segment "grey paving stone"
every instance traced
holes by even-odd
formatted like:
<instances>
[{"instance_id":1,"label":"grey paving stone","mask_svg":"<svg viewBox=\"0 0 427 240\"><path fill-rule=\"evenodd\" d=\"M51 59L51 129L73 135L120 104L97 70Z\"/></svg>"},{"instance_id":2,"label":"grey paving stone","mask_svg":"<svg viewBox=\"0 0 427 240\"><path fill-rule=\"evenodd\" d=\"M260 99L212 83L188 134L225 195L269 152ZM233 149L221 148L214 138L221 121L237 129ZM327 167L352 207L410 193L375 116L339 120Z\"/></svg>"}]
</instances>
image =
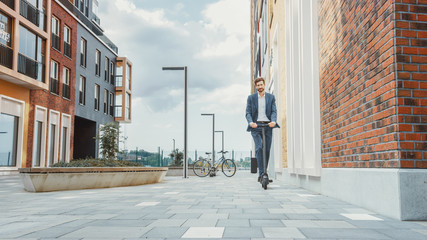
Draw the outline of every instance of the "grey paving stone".
<instances>
[{"instance_id":1,"label":"grey paving stone","mask_svg":"<svg viewBox=\"0 0 427 240\"><path fill-rule=\"evenodd\" d=\"M266 238L297 238L302 239L306 237L296 228L284 227L263 227L262 229L263 233Z\"/></svg>"},{"instance_id":2,"label":"grey paving stone","mask_svg":"<svg viewBox=\"0 0 427 240\"><path fill-rule=\"evenodd\" d=\"M317 238L321 239L325 238L340 239L356 239L354 238L361 239L393 239L383 234L373 230L367 229L340 229L310 228L300 228L299 230L309 239L313 238Z\"/></svg>"},{"instance_id":3,"label":"grey paving stone","mask_svg":"<svg viewBox=\"0 0 427 240\"><path fill-rule=\"evenodd\" d=\"M226 238L260 238L264 237L264 236L260 227L226 227L224 233L223 237Z\"/></svg>"},{"instance_id":4,"label":"grey paving stone","mask_svg":"<svg viewBox=\"0 0 427 240\"><path fill-rule=\"evenodd\" d=\"M255 220L253 219L248 221L250 221L250 226L257 227L283 227L285 226L281 220Z\"/></svg>"},{"instance_id":5,"label":"grey paving stone","mask_svg":"<svg viewBox=\"0 0 427 240\"><path fill-rule=\"evenodd\" d=\"M249 221L248 219L219 219L216 226L219 227L248 227L250 226Z\"/></svg>"},{"instance_id":6,"label":"grey paving stone","mask_svg":"<svg viewBox=\"0 0 427 240\"><path fill-rule=\"evenodd\" d=\"M182 235L186 232L188 228L186 227L155 227L153 228L145 234L140 237L141 238L181 238Z\"/></svg>"},{"instance_id":7,"label":"grey paving stone","mask_svg":"<svg viewBox=\"0 0 427 240\"><path fill-rule=\"evenodd\" d=\"M89 238L114 239L131 238L140 237L145 233L150 230L150 228L142 227L123 227L101 226L89 226L64 235L58 239L73 238Z\"/></svg>"},{"instance_id":8,"label":"grey paving stone","mask_svg":"<svg viewBox=\"0 0 427 240\"><path fill-rule=\"evenodd\" d=\"M378 229L377 231L386 235L393 239L397 239L414 240L426 240L427 238L427 236L423 234L419 233L415 231L408 230L402 229Z\"/></svg>"}]
</instances>

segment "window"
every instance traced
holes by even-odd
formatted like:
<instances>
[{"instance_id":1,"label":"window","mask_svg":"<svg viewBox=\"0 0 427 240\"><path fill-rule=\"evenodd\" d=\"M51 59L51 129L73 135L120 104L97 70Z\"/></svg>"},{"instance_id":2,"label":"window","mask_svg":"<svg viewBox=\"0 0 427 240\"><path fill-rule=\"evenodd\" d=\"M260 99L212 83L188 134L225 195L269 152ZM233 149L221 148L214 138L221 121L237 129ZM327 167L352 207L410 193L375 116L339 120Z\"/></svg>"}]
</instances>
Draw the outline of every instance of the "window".
<instances>
[{"instance_id":1,"label":"window","mask_svg":"<svg viewBox=\"0 0 427 240\"><path fill-rule=\"evenodd\" d=\"M79 104L84 105L85 105L86 91L86 78L82 76L80 76L79 91Z\"/></svg>"},{"instance_id":2,"label":"window","mask_svg":"<svg viewBox=\"0 0 427 240\"><path fill-rule=\"evenodd\" d=\"M94 95L95 93L94 109L97 111L99 111L99 107L100 103L99 104L100 96L100 86L96 84L95 85L95 91Z\"/></svg>"},{"instance_id":3,"label":"window","mask_svg":"<svg viewBox=\"0 0 427 240\"><path fill-rule=\"evenodd\" d=\"M63 97L69 99L70 99L70 69L63 67L62 83L62 87Z\"/></svg>"},{"instance_id":4,"label":"window","mask_svg":"<svg viewBox=\"0 0 427 240\"><path fill-rule=\"evenodd\" d=\"M35 117L34 130L33 151L32 166L35 167L40 167L44 166L45 153L46 141L46 131L47 113L47 109L43 107L37 106L35 106Z\"/></svg>"},{"instance_id":5,"label":"window","mask_svg":"<svg viewBox=\"0 0 427 240\"><path fill-rule=\"evenodd\" d=\"M58 72L59 64L55 61L52 60L51 63L51 76L50 87L50 91L55 94L57 94L59 93L59 89Z\"/></svg>"},{"instance_id":6,"label":"window","mask_svg":"<svg viewBox=\"0 0 427 240\"><path fill-rule=\"evenodd\" d=\"M0 65L2 65L11 69L12 69L13 57L13 51L11 47L11 37L12 29L11 22L12 24L11 18L1 12L0 13L0 57Z\"/></svg>"},{"instance_id":7,"label":"window","mask_svg":"<svg viewBox=\"0 0 427 240\"><path fill-rule=\"evenodd\" d=\"M85 12L84 12L86 17L90 16L89 15L89 0L85 0Z\"/></svg>"},{"instance_id":8,"label":"window","mask_svg":"<svg viewBox=\"0 0 427 240\"><path fill-rule=\"evenodd\" d=\"M110 109L109 109L111 117L112 116L114 116L114 95L111 91L110 93L109 100L109 105Z\"/></svg>"},{"instance_id":9,"label":"window","mask_svg":"<svg viewBox=\"0 0 427 240\"><path fill-rule=\"evenodd\" d=\"M61 127L62 125L61 140L60 159L61 162L69 162L70 160L70 134L71 120L71 116L63 113L62 116Z\"/></svg>"},{"instance_id":10,"label":"window","mask_svg":"<svg viewBox=\"0 0 427 240\"><path fill-rule=\"evenodd\" d=\"M40 37L21 25L19 34L20 38L19 43L18 68L18 72L22 73L39 81L44 82L44 70L43 66L45 51L41 46L45 44L45 40Z\"/></svg>"},{"instance_id":11,"label":"window","mask_svg":"<svg viewBox=\"0 0 427 240\"><path fill-rule=\"evenodd\" d=\"M50 140L49 151L49 166L55 163L56 158L55 157L56 140L55 135L56 137L56 126L55 124L51 124L50 127L50 135L49 142Z\"/></svg>"},{"instance_id":12,"label":"window","mask_svg":"<svg viewBox=\"0 0 427 240\"><path fill-rule=\"evenodd\" d=\"M60 27L60 23L58 19L56 17L52 16L52 47L59 51L60 49L60 36L59 31Z\"/></svg>"},{"instance_id":13,"label":"window","mask_svg":"<svg viewBox=\"0 0 427 240\"><path fill-rule=\"evenodd\" d=\"M100 76L100 71L101 67L100 69L101 54L99 50L96 50L95 63L95 74L96 76Z\"/></svg>"},{"instance_id":14,"label":"window","mask_svg":"<svg viewBox=\"0 0 427 240\"><path fill-rule=\"evenodd\" d=\"M131 89L130 85L131 73L131 68L129 64L126 64L126 89Z\"/></svg>"},{"instance_id":15,"label":"window","mask_svg":"<svg viewBox=\"0 0 427 240\"><path fill-rule=\"evenodd\" d=\"M70 58L71 58L71 30L68 26L64 26L64 55Z\"/></svg>"},{"instance_id":16,"label":"window","mask_svg":"<svg viewBox=\"0 0 427 240\"><path fill-rule=\"evenodd\" d=\"M13 167L17 166L17 153L18 137L18 133L19 117L10 115L9 114L1 113L0 116L0 142L3 144L0 144L0 167Z\"/></svg>"},{"instance_id":17,"label":"window","mask_svg":"<svg viewBox=\"0 0 427 240\"><path fill-rule=\"evenodd\" d=\"M108 90L104 89L104 114L108 114L108 106L109 108L108 104L108 100L109 94Z\"/></svg>"},{"instance_id":18,"label":"window","mask_svg":"<svg viewBox=\"0 0 427 240\"><path fill-rule=\"evenodd\" d=\"M116 96L116 100L115 103L116 101L115 109L116 107L115 115L116 117L121 118L123 116L122 113L122 96L121 94L117 94Z\"/></svg>"},{"instance_id":19,"label":"window","mask_svg":"<svg viewBox=\"0 0 427 240\"><path fill-rule=\"evenodd\" d=\"M94 13L97 17L98 13L98 0L92 0L92 9L93 15Z\"/></svg>"},{"instance_id":20,"label":"window","mask_svg":"<svg viewBox=\"0 0 427 240\"><path fill-rule=\"evenodd\" d=\"M126 100L125 107L125 118L130 119L130 94L128 93L126 93L126 97L125 102Z\"/></svg>"},{"instance_id":21,"label":"window","mask_svg":"<svg viewBox=\"0 0 427 240\"><path fill-rule=\"evenodd\" d=\"M105 63L104 76L104 80L108 82L109 80L109 62L110 64L108 57L105 57Z\"/></svg>"},{"instance_id":22,"label":"window","mask_svg":"<svg viewBox=\"0 0 427 240\"><path fill-rule=\"evenodd\" d=\"M114 69L115 71L114 63L112 60L110 63L110 84L114 84L113 85L115 84L114 79Z\"/></svg>"},{"instance_id":23,"label":"window","mask_svg":"<svg viewBox=\"0 0 427 240\"><path fill-rule=\"evenodd\" d=\"M87 46L87 41L83 38L81 38L81 42L80 55L80 65L84 67L86 67L86 62Z\"/></svg>"}]
</instances>

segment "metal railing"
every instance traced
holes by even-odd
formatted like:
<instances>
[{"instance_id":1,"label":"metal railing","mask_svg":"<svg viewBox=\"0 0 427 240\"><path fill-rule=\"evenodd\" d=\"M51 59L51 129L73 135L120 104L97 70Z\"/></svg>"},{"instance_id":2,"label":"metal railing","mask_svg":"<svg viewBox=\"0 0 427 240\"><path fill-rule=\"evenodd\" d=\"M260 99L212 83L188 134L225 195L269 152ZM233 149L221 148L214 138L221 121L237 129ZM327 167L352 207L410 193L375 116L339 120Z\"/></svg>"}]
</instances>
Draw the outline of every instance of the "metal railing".
<instances>
[{"instance_id":1,"label":"metal railing","mask_svg":"<svg viewBox=\"0 0 427 240\"><path fill-rule=\"evenodd\" d=\"M71 45L68 43L64 41L64 55L71 58Z\"/></svg>"},{"instance_id":2,"label":"metal railing","mask_svg":"<svg viewBox=\"0 0 427 240\"><path fill-rule=\"evenodd\" d=\"M43 79L39 79L39 66L40 68L42 64L32 59L27 57L24 55L20 53L18 55L18 72L40 81Z\"/></svg>"},{"instance_id":3,"label":"metal railing","mask_svg":"<svg viewBox=\"0 0 427 240\"><path fill-rule=\"evenodd\" d=\"M14 9L14 2L16 1L12 0L0 0L0 1L12 9Z\"/></svg>"},{"instance_id":4,"label":"metal railing","mask_svg":"<svg viewBox=\"0 0 427 240\"><path fill-rule=\"evenodd\" d=\"M114 117L114 106L111 106L110 104L110 110L109 108L110 114L110 115Z\"/></svg>"},{"instance_id":5,"label":"metal railing","mask_svg":"<svg viewBox=\"0 0 427 240\"><path fill-rule=\"evenodd\" d=\"M13 59L13 50L7 46L0 44L0 65L2 65L11 69L12 69Z\"/></svg>"},{"instance_id":6,"label":"metal railing","mask_svg":"<svg viewBox=\"0 0 427 240\"><path fill-rule=\"evenodd\" d=\"M57 79L51 78L50 83L50 90L52 93L59 94L59 84Z\"/></svg>"},{"instance_id":7,"label":"metal railing","mask_svg":"<svg viewBox=\"0 0 427 240\"><path fill-rule=\"evenodd\" d=\"M59 51L60 51L60 37L57 35L53 33L52 34L52 47Z\"/></svg>"},{"instance_id":8,"label":"metal railing","mask_svg":"<svg viewBox=\"0 0 427 240\"><path fill-rule=\"evenodd\" d=\"M64 98L70 99L70 86L64 83L62 85L62 94Z\"/></svg>"},{"instance_id":9,"label":"metal railing","mask_svg":"<svg viewBox=\"0 0 427 240\"><path fill-rule=\"evenodd\" d=\"M37 26L40 26L40 11L31 4L29 3L25 0L21 0L20 3L20 15L21 15Z\"/></svg>"}]
</instances>

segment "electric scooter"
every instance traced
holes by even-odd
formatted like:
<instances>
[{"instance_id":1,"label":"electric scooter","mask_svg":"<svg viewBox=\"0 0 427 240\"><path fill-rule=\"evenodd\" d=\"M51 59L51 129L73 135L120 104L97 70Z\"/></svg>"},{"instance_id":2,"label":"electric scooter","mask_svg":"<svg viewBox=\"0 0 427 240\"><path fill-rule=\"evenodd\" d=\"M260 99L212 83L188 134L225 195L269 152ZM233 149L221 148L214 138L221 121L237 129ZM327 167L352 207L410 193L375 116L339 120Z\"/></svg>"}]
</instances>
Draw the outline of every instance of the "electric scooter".
<instances>
[{"instance_id":1,"label":"electric scooter","mask_svg":"<svg viewBox=\"0 0 427 240\"><path fill-rule=\"evenodd\" d=\"M265 133L265 128L268 127L269 127L269 125L264 123L257 123L257 126L261 128L262 132L263 151L263 161L264 171L261 175L261 179L260 182L263 188L266 190L269 183L273 182L274 181L270 180L267 172L267 165L266 152Z\"/></svg>"}]
</instances>

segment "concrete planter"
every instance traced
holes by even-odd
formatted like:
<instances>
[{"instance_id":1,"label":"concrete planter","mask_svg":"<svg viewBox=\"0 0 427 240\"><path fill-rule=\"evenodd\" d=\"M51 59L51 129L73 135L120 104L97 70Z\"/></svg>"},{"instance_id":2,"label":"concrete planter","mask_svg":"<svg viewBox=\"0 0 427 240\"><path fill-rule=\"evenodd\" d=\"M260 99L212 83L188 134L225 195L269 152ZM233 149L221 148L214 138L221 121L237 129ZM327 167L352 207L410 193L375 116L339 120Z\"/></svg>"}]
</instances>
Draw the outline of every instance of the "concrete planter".
<instances>
[{"instance_id":1,"label":"concrete planter","mask_svg":"<svg viewBox=\"0 0 427 240\"><path fill-rule=\"evenodd\" d=\"M25 190L31 192L43 192L67 190L89 189L96 188L104 188L130 186L157 183L163 181L169 168L128 167L78 167L76 168L20 168L19 170L21 179L24 185Z\"/></svg>"}]
</instances>

